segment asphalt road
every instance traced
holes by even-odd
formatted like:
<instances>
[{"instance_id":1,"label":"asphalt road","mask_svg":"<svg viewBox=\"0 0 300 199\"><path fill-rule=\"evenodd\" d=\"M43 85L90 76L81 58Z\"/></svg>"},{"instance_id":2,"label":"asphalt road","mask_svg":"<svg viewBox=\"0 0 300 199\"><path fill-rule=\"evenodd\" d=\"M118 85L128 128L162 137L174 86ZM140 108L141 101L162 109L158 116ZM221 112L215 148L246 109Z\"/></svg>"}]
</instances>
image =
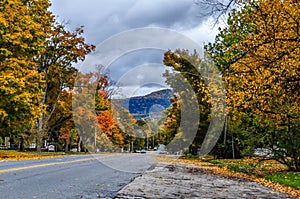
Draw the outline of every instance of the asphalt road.
<instances>
[{"instance_id":1,"label":"asphalt road","mask_svg":"<svg viewBox=\"0 0 300 199\"><path fill-rule=\"evenodd\" d=\"M145 154L103 154L91 155L69 156L65 156L61 158L37 160L0 162L0 199L24 199L41 198L45 199L49 198L54 199L99 198L113 198L121 188L130 182L142 172L146 170L154 164L152 160L153 153Z\"/></svg>"}]
</instances>

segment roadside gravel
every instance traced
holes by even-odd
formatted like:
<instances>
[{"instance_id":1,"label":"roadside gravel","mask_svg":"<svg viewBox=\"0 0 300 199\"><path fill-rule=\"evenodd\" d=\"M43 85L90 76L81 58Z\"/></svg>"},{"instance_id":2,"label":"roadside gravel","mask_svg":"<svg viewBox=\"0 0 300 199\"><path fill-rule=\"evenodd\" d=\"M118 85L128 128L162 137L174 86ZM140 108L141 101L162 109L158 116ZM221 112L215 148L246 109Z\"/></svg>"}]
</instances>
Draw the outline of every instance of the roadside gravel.
<instances>
[{"instance_id":1,"label":"roadside gravel","mask_svg":"<svg viewBox=\"0 0 300 199\"><path fill-rule=\"evenodd\" d=\"M239 178L228 178L206 173L204 168L193 165L178 163L174 164L159 162L152 170L148 170L138 177L132 182L119 191L116 199L161 199L194 198L209 199L230 198L234 199L238 198L253 199L279 199L292 198L291 196L273 191L269 188L247 180Z\"/></svg>"}]
</instances>

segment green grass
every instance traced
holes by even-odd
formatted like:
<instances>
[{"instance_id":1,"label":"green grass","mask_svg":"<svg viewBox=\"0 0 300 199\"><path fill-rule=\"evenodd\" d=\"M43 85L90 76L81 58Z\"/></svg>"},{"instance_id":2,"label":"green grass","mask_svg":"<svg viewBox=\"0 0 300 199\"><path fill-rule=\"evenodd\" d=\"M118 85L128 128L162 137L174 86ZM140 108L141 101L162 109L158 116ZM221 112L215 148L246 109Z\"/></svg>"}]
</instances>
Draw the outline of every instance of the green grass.
<instances>
[{"instance_id":1,"label":"green grass","mask_svg":"<svg viewBox=\"0 0 300 199\"><path fill-rule=\"evenodd\" d=\"M207 162L209 162L213 164L224 164L228 162L226 159L215 159L211 160L207 160Z\"/></svg>"},{"instance_id":2,"label":"green grass","mask_svg":"<svg viewBox=\"0 0 300 199\"><path fill-rule=\"evenodd\" d=\"M184 155L184 158L193 159L199 158L199 156L197 155L193 155L189 153L188 153Z\"/></svg>"},{"instance_id":3,"label":"green grass","mask_svg":"<svg viewBox=\"0 0 300 199\"><path fill-rule=\"evenodd\" d=\"M300 189L300 172L281 172L283 173L279 173L266 176L265 178L272 181L273 182L277 182L281 184L282 184L298 189Z\"/></svg>"}]
</instances>

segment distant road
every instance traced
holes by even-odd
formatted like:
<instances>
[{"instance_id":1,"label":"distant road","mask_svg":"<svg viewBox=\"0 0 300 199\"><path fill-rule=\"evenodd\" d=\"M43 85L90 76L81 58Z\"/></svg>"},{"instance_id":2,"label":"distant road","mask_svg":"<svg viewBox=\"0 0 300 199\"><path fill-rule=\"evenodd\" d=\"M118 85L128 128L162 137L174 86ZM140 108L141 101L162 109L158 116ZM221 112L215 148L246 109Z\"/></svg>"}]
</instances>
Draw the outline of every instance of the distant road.
<instances>
[{"instance_id":1,"label":"distant road","mask_svg":"<svg viewBox=\"0 0 300 199\"><path fill-rule=\"evenodd\" d=\"M7 199L36 199L41 198L46 199L48 198L55 199L98 198L112 198L116 195L117 191L130 182L134 178L154 164L153 158L153 153L145 154L107 154L87 155L65 156L61 158L36 160L0 162L0 198Z\"/></svg>"}]
</instances>

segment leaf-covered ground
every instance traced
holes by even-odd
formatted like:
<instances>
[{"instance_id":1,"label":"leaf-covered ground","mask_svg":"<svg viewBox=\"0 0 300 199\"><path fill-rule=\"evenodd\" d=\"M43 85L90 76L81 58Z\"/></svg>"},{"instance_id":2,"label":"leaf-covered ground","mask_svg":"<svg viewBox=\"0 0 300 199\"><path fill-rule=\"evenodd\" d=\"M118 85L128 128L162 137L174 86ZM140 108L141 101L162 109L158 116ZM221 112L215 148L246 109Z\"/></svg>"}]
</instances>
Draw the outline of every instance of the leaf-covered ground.
<instances>
[{"instance_id":1,"label":"leaf-covered ground","mask_svg":"<svg viewBox=\"0 0 300 199\"><path fill-rule=\"evenodd\" d=\"M13 160L30 160L46 158L52 158L57 157L57 155L52 153L32 153L22 152L14 151L4 150L0 150L0 160L10 161Z\"/></svg>"},{"instance_id":2,"label":"leaf-covered ground","mask_svg":"<svg viewBox=\"0 0 300 199\"><path fill-rule=\"evenodd\" d=\"M263 178L266 174L273 174L281 172L287 170L283 165L279 164L272 160L259 164L259 160L252 159L238 160L227 160L220 163L212 163L198 159L177 158L173 158L165 156L163 157L158 157L157 160L159 161L173 163L180 163L193 164L202 168L205 169L206 173L211 174L222 176L228 178L240 178L256 182L260 184L271 188L276 191L289 194L296 198L300 198L300 190L292 187L288 186ZM227 167L232 161L234 166L236 164L240 165L239 169L241 169L244 171L233 170ZM251 172L244 172L247 168L243 165L248 165L251 164L257 164L253 170L251 168ZM190 168L193 169L195 168Z\"/></svg>"}]
</instances>

